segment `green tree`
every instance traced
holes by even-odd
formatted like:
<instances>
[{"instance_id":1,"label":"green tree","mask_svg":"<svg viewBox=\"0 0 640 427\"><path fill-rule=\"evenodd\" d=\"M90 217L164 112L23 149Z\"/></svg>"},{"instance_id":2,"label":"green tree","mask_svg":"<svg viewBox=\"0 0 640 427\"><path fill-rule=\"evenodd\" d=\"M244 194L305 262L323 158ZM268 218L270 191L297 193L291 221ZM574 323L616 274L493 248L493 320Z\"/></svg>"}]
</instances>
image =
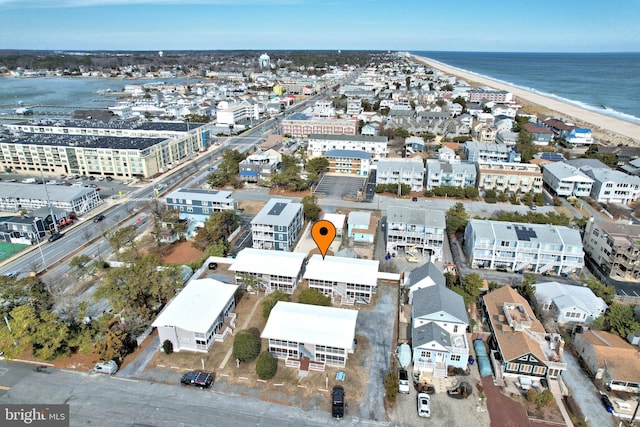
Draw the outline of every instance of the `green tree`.
<instances>
[{"instance_id":1,"label":"green tree","mask_svg":"<svg viewBox=\"0 0 640 427\"><path fill-rule=\"evenodd\" d=\"M464 205L458 201L456 204L449 209L446 213L446 226L448 231L453 234L464 231L465 228L469 220L469 216L465 209Z\"/></svg>"},{"instance_id":2,"label":"green tree","mask_svg":"<svg viewBox=\"0 0 640 427\"><path fill-rule=\"evenodd\" d=\"M193 240L193 246L201 250L205 250L206 248L220 240L225 240L237 229L240 224L240 217L232 210L225 210L212 213L209 218L205 221L203 227L199 228L197 233Z\"/></svg>"},{"instance_id":3,"label":"green tree","mask_svg":"<svg viewBox=\"0 0 640 427\"><path fill-rule=\"evenodd\" d=\"M397 398L399 387L399 380L397 372L393 371L389 371L384 377L386 394L387 398L390 402L395 402Z\"/></svg>"},{"instance_id":4,"label":"green tree","mask_svg":"<svg viewBox=\"0 0 640 427\"><path fill-rule=\"evenodd\" d=\"M461 293L465 301L466 306L476 301L480 294L482 288L484 284L484 280L479 274L475 273L470 273L465 276L460 280L460 284L458 288L462 291ZM453 290L457 290L454 286Z\"/></svg>"},{"instance_id":5,"label":"green tree","mask_svg":"<svg viewBox=\"0 0 640 427\"><path fill-rule=\"evenodd\" d=\"M329 165L327 158L323 157L316 157L309 160L306 165L306 169L307 173L315 179L323 173L325 172Z\"/></svg>"},{"instance_id":6,"label":"green tree","mask_svg":"<svg viewBox=\"0 0 640 427\"><path fill-rule=\"evenodd\" d=\"M162 344L163 352L166 354L172 354L173 352L173 343L169 340L164 340Z\"/></svg>"},{"instance_id":7,"label":"green tree","mask_svg":"<svg viewBox=\"0 0 640 427\"><path fill-rule=\"evenodd\" d=\"M17 358L32 345L33 336L36 334L39 323L39 317L33 306L22 305L12 309L10 313L6 318L9 325L5 325L4 320L0 326L0 351L4 351L4 357L9 360Z\"/></svg>"},{"instance_id":8,"label":"green tree","mask_svg":"<svg viewBox=\"0 0 640 427\"><path fill-rule=\"evenodd\" d=\"M616 303L613 303L608 309L605 315L605 323L610 332L625 338L628 334L636 332L640 327L634 316L633 307Z\"/></svg>"},{"instance_id":9,"label":"green tree","mask_svg":"<svg viewBox=\"0 0 640 427\"><path fill-rule=\"evenodd\" d=\"M74 271L79 280L88 275L93 275L95 272L95 264L92 258L85 254L73 257L69 262L69 267L74 270Z\"/></svg>"},{"instance_id":10,"label":"green tree","mask_svg":"<svg viewBox=\"0 0 640 427\"><path fill-rule=\"evenodd\" d=\"M137 234L137 227L134 225L129 225L121 228L113 232L107 236L107 240L117 257L121 249L128 247L134 246L135 239Z\"/></svg>"},{"instance_id":11,"label":"green tree","mask_svg":"<svg viewBox=\"0 0 640 427\"><path fill-rule=\"evenodd\" d=\"M478 198L479 194L478 190L474 187L466 187L465 186L464 191L465 198L471 199L475 199L474 200Z\"/></svg>"},{"instance_id":12,"label":"green tree","mask_svg":"<svg viewBox=\"0 0 640 427\"><path fill-rule=\"evenodd\" d=\"M232 351L232 356L242 362L248 362L254 360L259 355L261 343L259 337L257 338L253 332L248 330L244 330L237 333L234 339Z\"/></svg>"},{"instance_id":13,"label":"green tree","mask_svg":"<svg viewBox=\"0 0 640 427\"><path fill-rule=\"evenodd\" d=\"M315 305L322 306L330 306L332 305L330 296L326 296L321 292L316 289L309 288L300 292L298 296L298 303L303 304Z\"/></svg>"},{"instance_id":14,"label":"green tree","mask_svg":"<svg viewBox=\"0 0 640 427\"><path fill-rule=\"evenodd\" d=\"M262 313L264 318L266 319L270 316L271 311L278 301L290 301L290 296L279 290L276 290L266 297L262 303Z\"/></svg>"},{"instance_id":15,"label":"green tree","mask_svg":"<svg viewBox=\"0 0 640 427\"><path fill-rule=\"evenodd\" d=\"M307 195L302 198L301 203L303 207L304 218L310 221L314 221L318 220L320 215L321 209L317 202L317 197L313 195Z\"/></svg>"},{"instance_id":16,"label":"green tree","mask_svg":"<svg viewBox=\"0 0 640 427\"><path fill-rule=\"evenodd\" d=\"M258 357L256 364L256 371L258 378L264 380L268 380L274 377L277 372L277 359L268 351L263 351Z\"/></svg>"},{"instance_id":17,"label":"green tree","mask_svg":"<svg viewBox=\"0 0 640 427\"><path fill-rule=\"evenodd\" d=\"M50 309L53 303L53 298L45 283L40 280L37 276L18 279L11 277L0 275L0 314L3 316L8 315L15 307L24 305L34 308L38 313Z\"/></svg>"},{"instance_id":18,"label":"green tree","mask_svg":"<svg viewBox=\"0 0 640 427\"><path fill-rule=\"evenodd\" d=\"M123 356L127 354L128 350L128 342L130 339L127 333L121 328L115 327L107 331L103 339L96 341L95 346L95 350L101 360L105 361L112 360L119 362L121 361Z\"/></svg>"},{"instance_id":19,"label":"green tree","mask_svg":"<svg viewBox=\"0 0 640 427\"><path fill-rule=\"evenodd\" d=\"M523 274L523 279L521 285L517 289L518 293L530 303L533 302L535 293L535 287L533 286L537 280L535 275L530 273Z\"/></svg>"},{"instance_id":20,"label":"green tree","mask_svg":"<svg viewBox=\"0 0 640 427\"><path fill-rule=\"evenodd\" d=\"M506 193L502 192L500 192L497 196L497 200L500 202L507 202L509 199L508 195Z\"/></svg>"},{"instance_id":21,"label":"green tree","mask_svg":"<svg viewBox=\"0 0 640 427\"><path fill-rule=\"evenodd\" d=\"M69 353L69 349L67 345L67 341L69 336L69 328L58 316L55 312L49 311L45 311L40 313L37 327L31 339L33 347L33 354L37 357L46 360L51 360Z\"/></svg>"},{"instance_id":22,"label":"green tree","mask_svg":"<svg viewBox=\"0 0 640 427\"><path fill-rule=\"evenodd\" d=\"M607 305L611 305L613 303L616 292L615 287L608 285L602 283L593 277L590 277L584 280L584 282L591 291L598 297L602 298Z\"/></svg>"},{"instance_id":23,"label":"green tree","mask_svg":"<svg viewBox=\"0 0 640 427\"><path fill-rule=\"evenodd\" d=\"M496 203L497 199L497 195L496 191L492 189L489 189L484 191L484 201L487 203Z\"/></svg>"}]
</instances>

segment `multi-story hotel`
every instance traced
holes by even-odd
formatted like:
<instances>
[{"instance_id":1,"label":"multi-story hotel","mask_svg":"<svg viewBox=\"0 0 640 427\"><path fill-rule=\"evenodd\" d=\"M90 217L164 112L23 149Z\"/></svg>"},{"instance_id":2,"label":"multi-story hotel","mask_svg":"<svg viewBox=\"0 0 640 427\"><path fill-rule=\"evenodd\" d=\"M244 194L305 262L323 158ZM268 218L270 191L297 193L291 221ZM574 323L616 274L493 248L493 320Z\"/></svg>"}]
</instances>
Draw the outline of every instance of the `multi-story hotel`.
<instances>
[{"instance_id":1,"label":"multi-story hotel","mask_svg":"<svg viewBox=\"0 0 640 427\"><path fill-rule=\"evenodd\" d=\"M472 268L504 269L510 271L529 270L539 274L553 271L558 274L566 275L575 272L580 272L584 265L584 256L583 247L579 231L568 227L543 224L516 223L471 219L467 225L465 232L465 246Z\"/></svg>"},{"instance_id":2,"label":"multi-story hotel","mask_svg":"<svg viewBox=\"0 0 640 427\"><path fill-rule=\"evenodd\" d=\"M350 135L310 134L308 140L308 157L317 157L324 156L327 151L334 150L351 150L364 151L371 154L375 160L386 157L388 153L388 138L384 136Z\"/></svg>"},{"instance_id":3,"label":"multi-story hotel","mask_svg":"<svg viewBox=\"0 0 640 427\"><path fill-rule=\"evenodd\" d=\"M117 120L108 121L74 120L36 120L4 125L11 134L7 136L0 136L0 167L19 173L32 173L41 171L48 176L75 174L98 176L148 178L168 170L191 158L194 154L207 149L210 143L210 130L208 125L200 123L154 122L134 123Z\"/></svg>"},{"instance_id":4,"label":"multi-story hotel","mask_svg":"<svg viewBox=\"0 0 640 427\"><path fill-rule=\"evenodd\" d=\"M306 137L313 134L338 135L357 135L358 127L358 121L357 117L347 118L317 117L301 112L292 115L287 118L282 120L282 134L294 137Z\"/></svg>"},{"instance_id":5,"label":"multi-story hotel","mask_svg":"<svg viewBox=\"0 0 640 427\"><path fill-rule=\"evenodd\" d=\"M517 193L529 193L527 192L541 193L543 188L543 177L538 166L534 164L520 163L492 162L478 163L478 189L480 193L490 190L512 194Z\"/></svg>"}]
</instances>

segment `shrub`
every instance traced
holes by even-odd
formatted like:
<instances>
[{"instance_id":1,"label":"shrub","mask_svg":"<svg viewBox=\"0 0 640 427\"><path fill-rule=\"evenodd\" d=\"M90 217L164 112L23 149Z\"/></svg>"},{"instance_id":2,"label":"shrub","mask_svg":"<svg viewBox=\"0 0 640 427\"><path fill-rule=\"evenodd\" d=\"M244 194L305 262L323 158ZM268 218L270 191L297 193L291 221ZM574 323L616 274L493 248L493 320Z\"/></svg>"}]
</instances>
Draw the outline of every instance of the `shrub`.
<instances>
[{"instance_id":1,"label":"shrub","mask_svg":"<svg viewBox=\"0 0 640 427\"><path fill-rule=\"evenodd\" d=\"M259 378L263 380L267 380L273 378L277 371L277 361L270 352L264 350L258 357L256 364L256 372Z\"/></svg>"},{"instance_id":2,"label":"shrub","mask_svg":"<svg viewBox=\"0 0 640 427\"><path fill-rule=\"evenodd\" d=\"M398 392L399 384L398 375L392 372L388 372L384 378L385 382L386 396L390 402L395 402Z\"/></svg>"},{"instance_id":3,"label":"shrub","mask_svg":"<svg viewBox=\"0 0 640 427\"><path fill-rule=\"evenodd\" d=\"M539 407L547 406L551 404L553 402L554 398L552 392L549 390L545 390L537 396L535 400L536 405Z\"/></svg>"},{"instance_id":4,"label":"shrub","mask_svg":"<svg viewBox=\"0 0 640 427\"><path fill-rule=\"evenodd\" d=\"M247 362L255 359L260 354L260 340L248 330L238 332L234 339L232 353L233 357L243 362Z\"/></svg>"},{"instance_id":5,"label":"shrub","mask_svg":"<svg viewBox=\"0 0 640 427\"><path fill-rule=\"evenodd\" d=\"M163 351L166 354L172 354L173 352L173 345L171 341L169 340L165 340L162 345Z\"/></svg>"},{"instance_id":6,"label":"shrub","mask_svg":"<svg viewBox=\"0 0 640 427\"><path fill-rule=\"evenodd\" d=\"M530 390L527 390L526 397L528 402L532 403L535 402L538 396L538 394L536 390L532 388L528 389Z\"/></svg>"}]
</instances>

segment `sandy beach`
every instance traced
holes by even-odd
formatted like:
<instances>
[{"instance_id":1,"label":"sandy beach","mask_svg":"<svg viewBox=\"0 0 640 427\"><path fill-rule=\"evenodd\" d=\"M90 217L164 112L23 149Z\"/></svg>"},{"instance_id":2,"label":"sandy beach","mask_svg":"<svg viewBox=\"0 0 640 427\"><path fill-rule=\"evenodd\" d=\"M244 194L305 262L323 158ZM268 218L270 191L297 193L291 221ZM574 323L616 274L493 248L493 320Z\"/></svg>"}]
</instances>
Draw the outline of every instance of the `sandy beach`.
<instances>
[{"instance_id":1,"label":"sandy beach","mask_svg":"<svg viewBox=\"0 0 640 427\"><path fill-rule=\"evenodd\" d=\"M408 54L415 61L423 63L450 75L463 79L469 83L475 82L480 85L511 92L516 96L518 102L524 105L523 100L541 107L546 110L554 117L583 126L587 125L592 129L594 136L601 145L617 145L622 144L632 146L640 146L640 125L581 108L564 102L474 74L460 70L430 59Z\"/></svg>"}]
</instances>

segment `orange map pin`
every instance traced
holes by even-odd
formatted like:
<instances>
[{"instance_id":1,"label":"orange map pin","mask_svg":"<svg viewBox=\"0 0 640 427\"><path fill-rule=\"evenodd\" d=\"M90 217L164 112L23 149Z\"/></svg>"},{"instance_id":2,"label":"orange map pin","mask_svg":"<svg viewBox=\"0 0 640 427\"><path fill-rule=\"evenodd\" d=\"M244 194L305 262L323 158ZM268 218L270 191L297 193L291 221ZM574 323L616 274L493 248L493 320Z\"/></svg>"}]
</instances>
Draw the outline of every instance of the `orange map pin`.
<instances>
[{"instance_id":1,"label":"orange map pin","mask_svg":"<svg viewBox=\"0 0 640 427\"><path fill-rule=\"evenodd\" d=\"M323 260L327 252L336 235L336 230L334 225L330 221L326 220L318 220L312 227L311 234L313 239L322 254Z\"/></svg>"}]
</instances>

